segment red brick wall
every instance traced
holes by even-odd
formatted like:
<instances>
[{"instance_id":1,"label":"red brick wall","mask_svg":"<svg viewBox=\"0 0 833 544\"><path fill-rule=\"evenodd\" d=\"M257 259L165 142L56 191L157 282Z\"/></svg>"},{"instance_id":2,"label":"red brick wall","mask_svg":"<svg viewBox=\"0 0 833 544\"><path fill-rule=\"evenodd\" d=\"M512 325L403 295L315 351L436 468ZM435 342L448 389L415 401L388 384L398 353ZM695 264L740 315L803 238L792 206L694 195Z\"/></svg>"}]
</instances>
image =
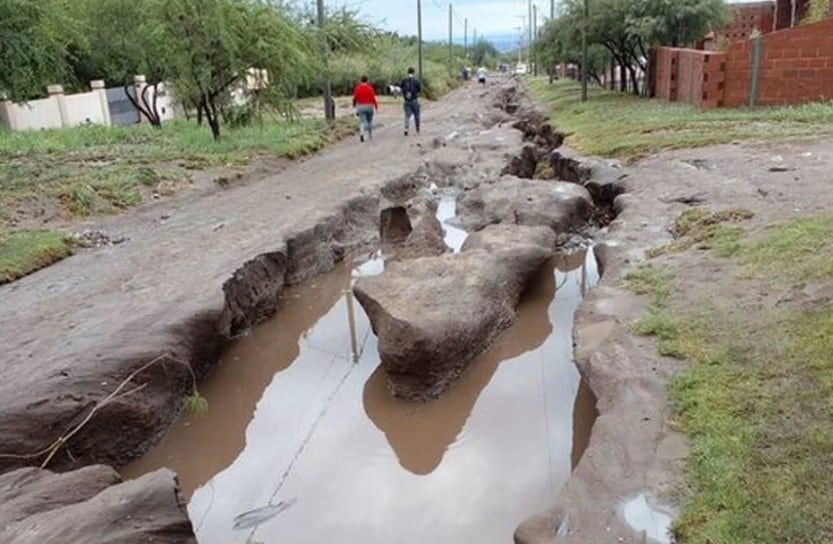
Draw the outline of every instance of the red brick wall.
<instances>
[{"instance_id":1,"label":"red brick wall","mask_svg":"<svg viewBox=\"0 0 833 544\"><path fill-rule=\"evenodd\" d=\"M689 103L706 108L714 108L722 105L725 79L725 53L690 49L658 48L656 52L656 67L653 84L658 98L670 101L677 101Z\"/></svg>"},{"instance_id":2,"label":"red brick wall","mask_svg":"<svg viewBox=\"0 0 833 544\"><path fill-rule=\"evenodd\" d=\"M753 48L750 39L732 43L726 54L724 95L723 99L725 107L740 107L748 104L749 92L751 85L751 72Z\"/></svg>"},{"instance_id":3,"label":"red brick wall","mask_svg":"<svg viewBox=\"0 0 833 544\"><path fill-rule=\"evenodd\" d=\"M785 105L827 100L833 100L833 18L819 23L801 26L764 35L760 39L762 51L758 77L758 89L755 105ZM708 108L721 106L740 107L748 104L752 83L753 40L743 40L732 43L726 53L681 49L657 48L657 68L653 76L657 96L667 100L685 102Z\"/></svg>"},{"instance_id":4,"label":"red brick wall","mask_svg":"<svg viewBox=\"0 0 833 544\"><path fill-rule=\"evenodd\" d=\"M777 32L762 37L763 51L759 80L758 105L781 105L833 99L833 18L822 22Z\"/></svg>"},{"instance_id":5,"label":"red brick wall","mask_svg":"<svg viewBox=\"0 0 833 544\"><path fill-rule=\"evenodd\" d=\"M654 89L657 97L669 101L677 101L677 74L678 50L671 48L656 48L656 56L654 78L655 85Z\"/></svg>"},{"instance_id":6,"label":"red brick wall","mask_svg":"<svg viewBox=\"0 0 833 544\"><path fill-rule=\"evenodd\" d=\"M767 33L772 31L774 26L775 2L773 1L746 4L730 5L732 20L722 33L727 38L732 41L747 39L755 28L763 33Z\"/></svg>"}]
</instances>

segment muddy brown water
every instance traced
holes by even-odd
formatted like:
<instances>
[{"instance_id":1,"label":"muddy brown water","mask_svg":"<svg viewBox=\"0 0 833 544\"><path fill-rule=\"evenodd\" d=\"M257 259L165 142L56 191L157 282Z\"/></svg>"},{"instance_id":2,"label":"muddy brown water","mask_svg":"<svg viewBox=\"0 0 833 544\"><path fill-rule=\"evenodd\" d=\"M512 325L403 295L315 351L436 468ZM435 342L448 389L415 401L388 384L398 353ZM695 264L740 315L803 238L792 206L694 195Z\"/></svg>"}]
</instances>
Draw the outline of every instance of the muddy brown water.
<instances>
[{"instance_id":1,"label":"muddy brown water","mask_svg":"<svg viewBox=\"0 0 833 544\"><path fill-rule=\"evenodd\" d=\"M352 272L347 266L284 293L276 317L229 347L215 373L201 387L211 406L206 416L185 415L152 452L124 470L129 478L166 465L176 471L189 501L188 509L200 544L269 543L404 543L443 542L509 543L518 524L553 501L586 447L596 414L593 393L583 384L572 360L572 322L583 292L599 279L593 252L554 259L524 296L516 324L504 333L489 351L478 358L455 386L439 400L422 405L394 398L387 391L374 337L364 312L351 298L349 287L356 275L380 273L384 263L375 258Z\"/></svg>"}]
</instances>

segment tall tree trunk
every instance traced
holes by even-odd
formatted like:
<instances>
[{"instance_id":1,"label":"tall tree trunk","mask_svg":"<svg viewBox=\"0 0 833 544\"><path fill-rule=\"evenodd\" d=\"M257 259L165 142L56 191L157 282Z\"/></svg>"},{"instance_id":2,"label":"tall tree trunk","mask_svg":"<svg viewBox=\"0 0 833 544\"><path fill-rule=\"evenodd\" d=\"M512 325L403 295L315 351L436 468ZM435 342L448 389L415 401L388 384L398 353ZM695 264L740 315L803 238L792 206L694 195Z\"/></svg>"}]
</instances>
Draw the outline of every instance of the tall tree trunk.
<instances>
[{"instance_id":1,"label":"tall tree trunk","mask_svg":"<svg viewBox=\"0 0 833 544\"><path fill-rule=\"evenodd\" d=\"M216 106L211 98L206 94L203 98L203 107L207 123L208 123L215 141L220 139L220 122L219 120Z\"/></svg>"},{"instance_id":2,"label":"tall tree trunk","mask_svg":"<svg viewBox=\"0 0 833 544\"><path fill-rule=\"evenodd\" d=\"M637 75L637 69L633 66L629 66L629 70L631 78L632 86L633 84L632 93L638 97L640 94L640 87Z\"/></svg>"},{"instance_id":3,"label":"tall tree trunk","mask_svg":"<svg viewBox=\"0 0 833 544\"><path fill-rule=\"evenodd\" d=\"M616 87L615 86L616 64L615 59L612 58L610 65L610 78L609 87L611 91L615 91Z\"/></svg>"}]
</instances>

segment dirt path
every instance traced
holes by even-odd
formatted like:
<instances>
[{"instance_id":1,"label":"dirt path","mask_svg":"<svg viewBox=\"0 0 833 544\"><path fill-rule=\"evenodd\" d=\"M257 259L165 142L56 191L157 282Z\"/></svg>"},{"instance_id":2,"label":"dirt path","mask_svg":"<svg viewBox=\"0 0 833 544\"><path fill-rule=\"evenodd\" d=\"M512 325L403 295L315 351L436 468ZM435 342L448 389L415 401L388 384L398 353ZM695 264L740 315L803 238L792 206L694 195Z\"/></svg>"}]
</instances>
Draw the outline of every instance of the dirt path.
<instances>
[{"instance_id":1,"label":"dirt path","mask_svg":"<svg viewBox=\"0 0 833 544\"><path fill-rule=\"evenodd\" d=\"M219 350L217 323L228 332L239 313L259 305L285 283L293 283L328 270L350 250L373 241L377 233L379 192L383 185L420 172L423 165L462 165L480 159L481 150L518 149L521 136L514 130L478 136L484 129L483 116L492 113L491 98L475 87L458 91L425 108L423 134L404 138L398 109L384 111L372 146L351 139L271 177L207 194L187 195L102 222L100 228L129 238L121 245L84 252L0 289L0 345L5 346L0 385L3 453L27 454L48 444L92 405L110 393L129 373L161 355L169 354L166 364L156 365L144 373L154 384L110 404L76 439L69 452L54 459L59 466L101 461L118 464L136 456L175 416L179 397L191 386L188 370L176 360L190 363L198 376L207 371ZM258 266L284 267L278 281L261 288L246 281L247 273L258 274ZM243 281L229 287L229 305L221 287L243 264L261 255L267 255L236 276ZM0 458L0 468L20 465L20 459ZM491 154L496 174L504 159L499 151ZM450 136L455 145L444 147L441 142ZM222 315L232 305L238 314Z\"/></svg>"}]
</instances>

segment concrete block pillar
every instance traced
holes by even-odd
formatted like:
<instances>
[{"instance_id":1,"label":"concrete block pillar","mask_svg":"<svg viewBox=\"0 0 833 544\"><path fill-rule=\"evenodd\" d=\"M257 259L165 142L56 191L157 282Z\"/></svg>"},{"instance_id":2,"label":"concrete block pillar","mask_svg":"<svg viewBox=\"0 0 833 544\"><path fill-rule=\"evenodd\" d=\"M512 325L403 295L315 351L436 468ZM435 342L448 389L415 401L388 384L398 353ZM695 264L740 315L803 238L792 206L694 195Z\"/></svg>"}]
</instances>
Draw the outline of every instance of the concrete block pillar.
<instances>
[{"instance_id":1,"label":"concrete block pillar","mask_svg":"<svg viewBox=\"0 0 833 544\"><path fill-rule=\"evenodd\" d=\"M56 101L58 108L62 127L69 127L69 119L66 104L64 98L64 91L62 86L57 84L47 86L47 91L49 99Z\"/></svg>"},{"instance_id":2,"label":"concrete block pillar","mask_svg":"<svg viewBox=\"0 0 833 544\"><path fill-rule=\"evenodd\" d=\"M0 125L6 126L9 130L14 131L18 130L18 125L16 115L16 109L15 105L8 97L5 93L0 92Z\"/></svg>"},{"instance_id":3,"label":"concrete block pillar","mask_svg":"<svg viewBox=\"0 0 833 544\"><path fill-rule=\"evenodd\" d=\"M146 77L145 75L134 75L134 90L136 98L137 103L142 104L142 93L147 86ZM150 121L139 110L138 114L139 122L142 123L147 123Z\"/></svg>"},{"instance_id":4,"label":"concrete block pillar","mask_svg":"<svg viewBox=\"0 0 833 544\"><path fill-rule=\"evenodd\" d=\"M94 80L90 82L91 90L98 96L102 114L103 121L105 126L111 126L111 118L109 110L109 106L106 93L105 84L104 80Z\"/></svg>"}]
</instances>

